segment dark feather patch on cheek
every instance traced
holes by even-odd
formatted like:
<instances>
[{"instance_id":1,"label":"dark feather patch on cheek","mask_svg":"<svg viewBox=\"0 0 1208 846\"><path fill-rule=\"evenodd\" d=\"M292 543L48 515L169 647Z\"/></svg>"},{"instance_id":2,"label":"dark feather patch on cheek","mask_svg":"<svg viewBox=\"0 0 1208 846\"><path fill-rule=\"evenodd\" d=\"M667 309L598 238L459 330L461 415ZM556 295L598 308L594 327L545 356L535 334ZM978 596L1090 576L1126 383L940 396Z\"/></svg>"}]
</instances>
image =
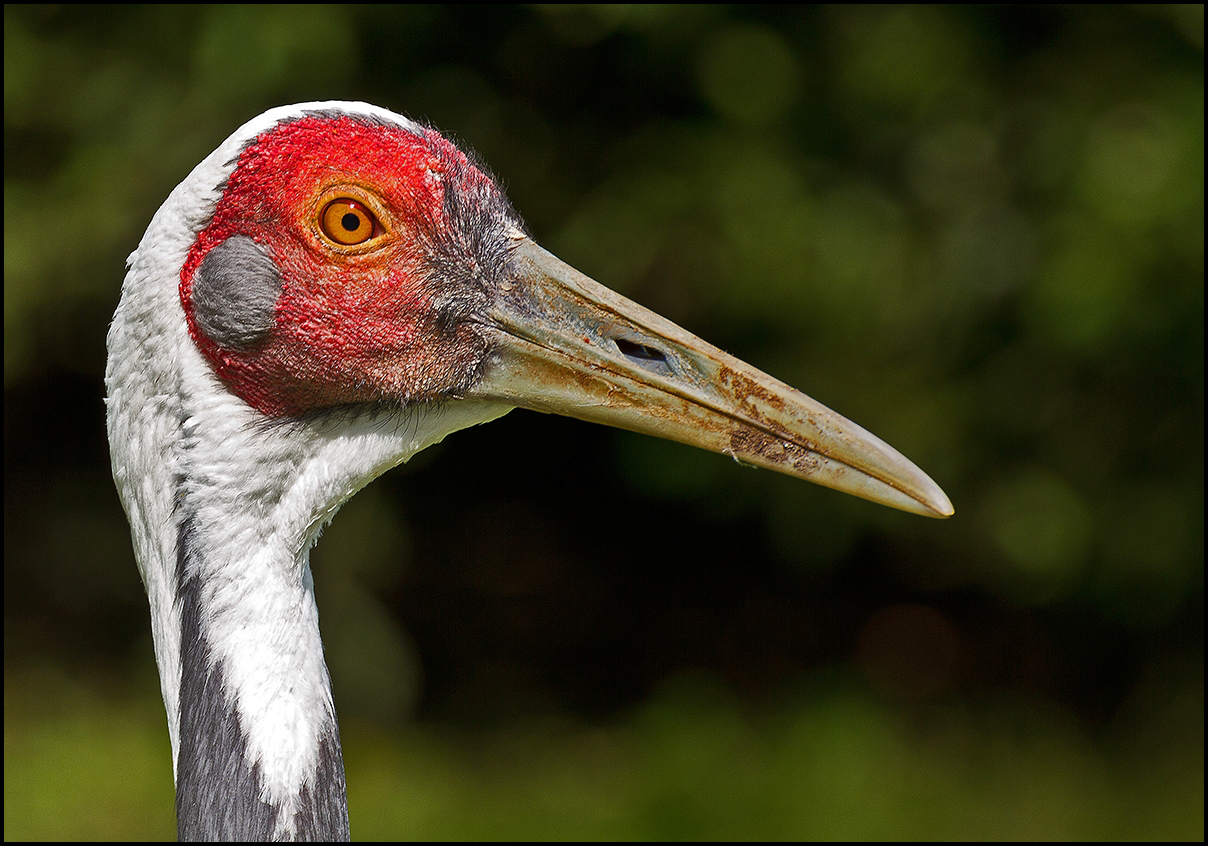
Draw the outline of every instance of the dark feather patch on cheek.
<instances>
[{"instance_id":1,"label":"dark feather patch on cheek","mask_svg":"<svg viewBox=\"0 0 1208 846\"><path fill-rule=\"evenodd\" d=\"M198 266L192 285L192 312L197 328L210 340L221 348L238 351L249 350L267 338L275 324L275 307L282 289L282 279L277 267L268 252L249 237L235 234L210 250Z\"/></svg>"}]
</instances>

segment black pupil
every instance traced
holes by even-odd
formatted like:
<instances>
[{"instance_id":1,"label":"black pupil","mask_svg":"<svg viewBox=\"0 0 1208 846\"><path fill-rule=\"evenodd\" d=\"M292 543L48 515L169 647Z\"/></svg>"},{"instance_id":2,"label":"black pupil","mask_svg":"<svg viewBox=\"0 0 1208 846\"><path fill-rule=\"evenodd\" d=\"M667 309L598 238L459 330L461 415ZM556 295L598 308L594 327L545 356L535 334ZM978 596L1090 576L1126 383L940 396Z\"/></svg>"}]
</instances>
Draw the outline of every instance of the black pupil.
<instances>
[{"instance_id":1,"label":"black pupil","mask_svg":"<svg viewBox=\"0 0 1208 846\"><path fill-rule=\"evenodd\" d=\"M342 216L341 221L341 225L349 232L355 232L359 227L359 218L355 213L349 212Z\"/></svg>"}]
</instances>

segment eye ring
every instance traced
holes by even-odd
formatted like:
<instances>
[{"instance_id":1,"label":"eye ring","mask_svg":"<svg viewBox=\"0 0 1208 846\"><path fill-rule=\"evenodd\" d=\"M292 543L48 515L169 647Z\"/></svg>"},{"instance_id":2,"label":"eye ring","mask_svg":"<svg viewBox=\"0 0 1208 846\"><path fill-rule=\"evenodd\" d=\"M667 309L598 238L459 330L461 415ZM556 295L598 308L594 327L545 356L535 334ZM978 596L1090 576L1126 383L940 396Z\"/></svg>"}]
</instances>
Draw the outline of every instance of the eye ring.
<instances>
[{"instance_id":1,"label":"eye ring","mask_svg":"<svg viewBox=\"0 0 1208 846\"><path fill-rule=\"evenodd\" d=\"M382 234L384 230L374 214L366 203L350 197L339 197L327 202L318 215L319 230L329 240L339 246L359 246Z\"/></svg>"}]
</instances>

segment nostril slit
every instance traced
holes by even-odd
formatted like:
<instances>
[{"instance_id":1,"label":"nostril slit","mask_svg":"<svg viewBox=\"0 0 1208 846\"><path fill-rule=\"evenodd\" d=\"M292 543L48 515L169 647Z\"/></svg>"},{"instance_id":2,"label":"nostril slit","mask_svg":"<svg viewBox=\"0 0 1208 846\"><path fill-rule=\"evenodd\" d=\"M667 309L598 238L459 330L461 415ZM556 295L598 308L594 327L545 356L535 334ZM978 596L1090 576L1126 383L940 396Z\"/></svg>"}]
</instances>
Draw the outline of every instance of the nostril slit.
<instances>
[{"instance_id":1,"label":"nostril slit","mask_svg":"<svg viewBox=\"0 0 1208 846\"><path fill-rule=\"evenodd\" d=\"M634 342L622 339L615 339L616 346L623 355L640 363L647 362L666 363L666 356L658 349Z\"/></svg>"}]
</instances>

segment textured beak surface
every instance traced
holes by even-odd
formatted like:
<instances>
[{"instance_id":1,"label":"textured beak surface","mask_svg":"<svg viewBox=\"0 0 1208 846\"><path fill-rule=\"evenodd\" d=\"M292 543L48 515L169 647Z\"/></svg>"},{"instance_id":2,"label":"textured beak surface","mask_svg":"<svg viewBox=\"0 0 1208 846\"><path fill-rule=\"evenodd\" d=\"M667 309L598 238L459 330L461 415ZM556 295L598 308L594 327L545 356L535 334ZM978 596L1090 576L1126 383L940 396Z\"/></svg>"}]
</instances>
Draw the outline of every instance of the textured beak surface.
<instances>
[{"instance_id":1,"label":"textured beak surface","mask_svg":"<svg viewBox=\"0 0 1208 846\"><path fill-rule=\"evenodd\" d=\"M498 299L487 317L495 357L471 395L537 411L559 414L657 436L729 455L737 460L795 476L889 506L931 517L948 517L954 512L948 497L926 474L885 442L802 393L709 344L653 312L596 283L526 238L519 241L512 256L514 275L502 285Z\"/></svg>"}]
</instances>

